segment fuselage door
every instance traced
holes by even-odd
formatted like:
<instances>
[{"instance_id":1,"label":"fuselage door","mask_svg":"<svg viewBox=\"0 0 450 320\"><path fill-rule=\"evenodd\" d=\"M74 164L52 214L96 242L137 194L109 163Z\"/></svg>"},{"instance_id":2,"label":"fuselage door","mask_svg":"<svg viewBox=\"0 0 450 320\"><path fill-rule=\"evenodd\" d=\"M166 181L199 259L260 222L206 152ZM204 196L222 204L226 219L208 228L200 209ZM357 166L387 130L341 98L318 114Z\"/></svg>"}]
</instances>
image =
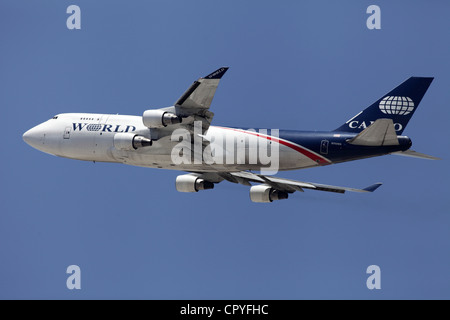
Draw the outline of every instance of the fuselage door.
<instances>
[{"instance_id":1,"label":"fuselage door","mask_svg":"<svg viewBox=\"0 0 450 320\"><path fill-rule=\"evenodd\" d=\"M327 140L322 140L321 143L320 149L320 153L324 154L328 154L329 141Z\"/></svg>"},{"instance_id":2,"label":"fuselage door","mask_svg":"<svg viewBox=\"0 0 450 320\"><path fill-rule=\"evenodd\" d=\"M70 135L72 128L70 127L66 127L64 131L63 138L66 139L70 139Z\"/></svg>"}]
</instances>

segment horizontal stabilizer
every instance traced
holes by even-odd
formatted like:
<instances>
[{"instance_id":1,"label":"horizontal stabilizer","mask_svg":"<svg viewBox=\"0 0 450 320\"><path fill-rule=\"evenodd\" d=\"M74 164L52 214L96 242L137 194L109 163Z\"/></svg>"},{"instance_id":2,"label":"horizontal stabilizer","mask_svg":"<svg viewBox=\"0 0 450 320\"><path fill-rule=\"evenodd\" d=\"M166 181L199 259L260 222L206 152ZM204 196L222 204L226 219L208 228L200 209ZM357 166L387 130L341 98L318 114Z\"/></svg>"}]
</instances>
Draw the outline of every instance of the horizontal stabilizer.
<instances>
[{"instance_id":1,"label":"horizontal stabilizer","mask_svg":"<svg viewBox=\"0 0 450 320\"><path fill-rule=\"evenodd\" d=\"M349 140L348 139L348 143L355 145L366 146L388 146L399 145L399 143L392 119L378 119L372 124L361 132L355 137Z\"/></svg>"},{"instance_id":2,"label":"horizontal stabilizer","mask_svg":"<svg viewBox=\"0 0 450 320\"><path fill-rule=\"evenodd\" d=\"M440 160L442 159L433 156L421 153L411 150L407 150L405 151L401 151L392 153L393 155L397 155L411 157L424 159L431 160Z\"/></svg>"}]
</instances>

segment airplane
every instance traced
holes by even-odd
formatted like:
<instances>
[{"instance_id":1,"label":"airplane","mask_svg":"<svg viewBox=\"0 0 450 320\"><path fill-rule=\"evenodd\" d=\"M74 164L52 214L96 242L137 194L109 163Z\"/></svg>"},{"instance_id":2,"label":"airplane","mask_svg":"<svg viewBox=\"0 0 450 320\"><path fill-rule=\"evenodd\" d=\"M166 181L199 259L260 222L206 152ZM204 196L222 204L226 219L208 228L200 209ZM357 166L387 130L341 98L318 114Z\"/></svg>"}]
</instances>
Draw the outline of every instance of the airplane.
<instances>
[{"instance_id":1,"label":"airplane","mask_svg":"<svg viewBox=\"0 0 450 320\"><path fill-rule=\"evenodd\" d=\"M250 198L252 202L267 203L288 198L289 194L306 189L339 193L348 191L365 193L375 191L382 183L377 183L362 189L334 186L317 183L297 181L273 176L272 172L309 168L391 154L434 160L438 158L411 150L412 140L402 134L434 78L428 77L411 77L337 128L331 131L258 130L216 126L211 125L214 113L209 110L220 80L229 68L223 67L195 81L172 106L144 111L142 116L82 113L69 113L59 114L25 132L22 137L27 144L43 152L64 158L98 162L112 162L144 167L179 170L189 172L176 177L176 190L180 192L197 192L201 190L213 189L214 185L224 180L250 186ZM266 159L272 155L270 167Z\"/></svg>"}]
</instances>

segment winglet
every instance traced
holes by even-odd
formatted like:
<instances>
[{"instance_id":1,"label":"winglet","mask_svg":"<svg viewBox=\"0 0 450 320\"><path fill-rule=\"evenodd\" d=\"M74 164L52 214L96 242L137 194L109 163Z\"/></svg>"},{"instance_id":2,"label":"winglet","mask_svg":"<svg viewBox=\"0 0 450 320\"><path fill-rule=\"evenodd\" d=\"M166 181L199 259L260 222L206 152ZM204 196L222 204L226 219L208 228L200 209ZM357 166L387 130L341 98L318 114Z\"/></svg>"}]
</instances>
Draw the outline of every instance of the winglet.
<instances>
[{"instance_id":1,"label":"winglet","mask_svg":"<svg viewBox=\"0 0 450 320\"><path fill-rule=\"evenodd\" d=\"M369 192L373 192L377 189L383 184L381 183L376 183L372 185L363 189L365 191Z\"/></svg>"},{"instance_id":2,"label":"winglet","mask_svg":"<svg viewBox=\"0 0 450 320\"><path fill-rule=\"evenodd\" d=\"M208 75L203 78L207 79L221 79L222 77L226 72L229 68L230 67L222 67L220 68Z\"/></svg>"}]
</instances>

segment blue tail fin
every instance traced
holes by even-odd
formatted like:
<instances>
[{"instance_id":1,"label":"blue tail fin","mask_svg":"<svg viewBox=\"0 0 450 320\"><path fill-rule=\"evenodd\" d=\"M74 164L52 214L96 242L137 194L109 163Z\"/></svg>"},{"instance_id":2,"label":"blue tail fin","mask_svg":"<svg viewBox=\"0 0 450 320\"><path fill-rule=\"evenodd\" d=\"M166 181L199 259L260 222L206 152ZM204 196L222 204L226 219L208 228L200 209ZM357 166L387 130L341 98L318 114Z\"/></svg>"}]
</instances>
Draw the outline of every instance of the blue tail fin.
<instances>
[{"instance_id":1,"label":"blue tail fin","mask_svg":"<svg viewBox=\"0 0 450 320\"><path fill-rule=\"evenodd\" d=\"M392 119L395 125L395 131L400 136L413 115L428 88L433 80L433 78L427 77L411 77L391 91L379 99L363 111L356 115L334 131L358 133L365 129L379 118Z\"/></svg>"}]
</instances>

